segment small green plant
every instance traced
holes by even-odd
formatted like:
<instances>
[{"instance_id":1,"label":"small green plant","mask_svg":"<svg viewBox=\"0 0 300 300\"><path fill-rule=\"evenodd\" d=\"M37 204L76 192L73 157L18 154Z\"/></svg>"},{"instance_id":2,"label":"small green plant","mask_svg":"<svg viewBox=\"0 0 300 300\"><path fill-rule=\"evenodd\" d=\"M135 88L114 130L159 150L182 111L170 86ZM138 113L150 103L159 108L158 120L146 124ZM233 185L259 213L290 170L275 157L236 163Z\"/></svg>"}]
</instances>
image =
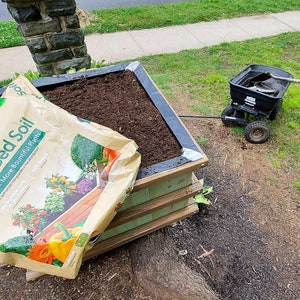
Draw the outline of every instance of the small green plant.
<instances>
[{"instance_id":1,"label":"small green plant","mask_svg":"<svg viewBox=\"0 0 300 300\"><path fill-rule=\"evenodd\" d=\"M91 63L91 67L92 69L96 68L100 68L104 66L105 66L105 61L104 59L100 61L92 60Z\"/></svg>"},{"instance_id":2,"label":"small green plant","mask_svg":"<svg viewBox=\"0 0 300 300\"><path fill-rule=\"evenodd\" d=\"M13 81L11 80L13 79L8 79L0 81L0 87L2 87L6 86Z\"/></svg>"},{"instance_id":3,"label":"small green plant","mask_svg":"<svg viewBox=\"0 0 300 300\"><path fill-rule=\"evenodd\" d=\"M45 209L49 211L50 213L51 214L55 214L53 213L59 212L64 210L64 204L65 204L64 200L64 196L63 194L56 191L51 191L47 196L45 202Z\"/></svg>"},{"instance_id":4,"label":"small green plant","mask_svg":"<svg viewBox=\"0 0 300 300\"><path fill-rule=\"evenodd\" d=\"M279 159L284 159L286 157L286 153L280 152L279 153L278 151L277 156Z\"/></svg>"},{"instance_id":5,"label":"small green plant","mask_svg":"<svg viewBox=\"0 0 300 300\"><path fill-rule=\"evenodd\" d=\"M200 179L199 182L203 187L202 191L198 194L194 196L194 199L195 203L200 204L210 205L212 203L206 197L207 195L213 192L213 187L204 184L204 179Z\"/></svg>"},{"instance_id":6,"label":"small green plant","mask_svg":"<svg viewBox=\"0 0 300 300\"><path fill-rule=\"evenodd\" d=\"M202 146L204 146L208 144L209 140L208 139L204 137L200 137L198 140L198 144Z\"/></svg>"},{"instance_id":7,"label":"small green plant","mask_svg":"<svg viewBox=\"0 0 300 300\"><path fill-rule=\"evenodd\" d=\"M269 158L269 159L271 163L274 168L279 168L280 166L280 161L272 157Z\"/></svg>"},{"instance_id":8,"label":"small green plant","mask_svg":"<svg viewBox=\"0 0 300 300\"><path fill-rule=\"evenodd\" d=\"M295 122L292 121L288 123L288 126L292 129L296 129L298 126L299 125Z\"/></svg>"},{"instance_id":9,"label":"small green plant","mask_svg":"<svg viewBox=\"0 0 300 300\"><path fill-rule=\"evenodd\" d=\"M32 299L33 295L32 291L30 289L26 291L27 300L28 300Z\"/></svg>"},{"instance_id":10,"label":"small green plant","mask_svg":"<svg viewBox=\"0 0 300 300\"><path fill-rule=\"evenodd\" d=\"M297 188L300 193L300 177L299 177L295 185Z\"/></svg>"},{"instance_id":11,"label":"small green plant","mask_svg":"<svg viewBox=\"0 0 300 300\"><path fill-rule=\"evenodd\" d=\"M37 71L28 70L26 73L22 74L25 77L29 80L31 80L29 81L33 80L37 79L41 77L40 73ZM15 77L17 78L20 74L21 73L15 73Z\"/></svg>"},{"instance_id":12,"label":"small green plant","mask_svg":"<svg viewBox=\"0 0 300 300\"><path fill-rule=\"evenodd\" d=\"M128 264L129 262L129 257L128 256L124 256L123 259L122 259L125 264Z\"/></svg>"}]
</instances>

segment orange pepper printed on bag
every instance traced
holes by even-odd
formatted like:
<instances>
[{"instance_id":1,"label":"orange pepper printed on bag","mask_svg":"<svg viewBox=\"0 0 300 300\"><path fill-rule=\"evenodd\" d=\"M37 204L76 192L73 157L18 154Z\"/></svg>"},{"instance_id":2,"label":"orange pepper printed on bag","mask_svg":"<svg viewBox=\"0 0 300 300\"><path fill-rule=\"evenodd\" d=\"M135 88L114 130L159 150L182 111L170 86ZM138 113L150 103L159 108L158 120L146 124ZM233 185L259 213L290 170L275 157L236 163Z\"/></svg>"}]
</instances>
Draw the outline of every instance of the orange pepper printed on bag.
<instances>
[{"instance_id":1,"label":"orange pepper printed on bag","mask_svg":"<svg viewBox=\"0 0 300 300\"><path fill-rule=\"evenodd\" d=\"M103 159L105 159L108 163L106 167L106 171L109 175L109 173L113 165L118 158L119 158L120 154L120 153L114 150L108 148L104 148L103 151Z\"/></svg>"},{"instance_id":2,"label":"orange pepper printed on bag","mask_svg":"<svg viewBox=\"0 0 300 300\"><path fill-rule=\"evenodd\" d=\"M81 231L81 227L70 228L66 228L63 224L57 222L54 226L60 229L60 232L56 233L52 236L51 236L49 240L49 244L50 250L53 254L58 260L64 263Z\"/></svg>"}]
</instances>

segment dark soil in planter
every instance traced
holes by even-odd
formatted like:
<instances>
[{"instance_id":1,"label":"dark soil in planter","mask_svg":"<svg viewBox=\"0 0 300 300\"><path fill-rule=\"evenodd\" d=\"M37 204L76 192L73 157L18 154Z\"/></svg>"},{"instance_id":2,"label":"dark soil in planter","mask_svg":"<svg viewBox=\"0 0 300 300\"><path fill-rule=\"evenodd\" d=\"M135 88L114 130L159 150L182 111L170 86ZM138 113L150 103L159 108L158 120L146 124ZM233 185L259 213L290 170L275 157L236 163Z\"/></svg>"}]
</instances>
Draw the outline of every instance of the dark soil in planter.
<instances>
[{"instance_id":1,"label":"dark soil in planter","mask_svg":"<svg viewBox=\"0 0 300 300\"><path fill-rule=\"evenodd\" d=\"M151 101L148 95L142 87L134 74L130 71L123 71L89 79L83 78L71 83L50 88L47 90L40 89L41 92L49 98L51 102L70 112L78 117L89 120L108 127L135 141L139 147L139 151L142 157L141 168L149 166L181 155L180 146L173 134L163 119L160 113Z\"/></svg>"}]
</instances>

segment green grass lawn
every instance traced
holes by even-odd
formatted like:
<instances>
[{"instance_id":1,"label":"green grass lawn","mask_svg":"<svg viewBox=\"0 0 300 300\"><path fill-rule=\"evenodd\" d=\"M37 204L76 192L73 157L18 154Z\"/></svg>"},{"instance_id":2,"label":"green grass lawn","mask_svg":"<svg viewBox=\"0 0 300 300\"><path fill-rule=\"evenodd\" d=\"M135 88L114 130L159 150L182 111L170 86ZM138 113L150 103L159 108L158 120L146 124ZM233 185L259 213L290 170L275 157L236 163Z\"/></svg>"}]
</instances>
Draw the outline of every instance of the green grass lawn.
<instances>
[{"instance_id":1,"label":"green grass lawn","mask_svg":"<svg viewBox=\"0 0 300 300\"><path fill-rule=\"evenodd\" d=\"M239 0L197 0L194 2L181 2L172 4L160 5L144 6L132 8L123 8L107 10L98 10L92 12L97 16L90 25L85 28L85 33L100 32L98 33L112 32L126 30L152 28L200 22L201 21L211 21L242 16L255 14L274 13L285 11L300 9L300 2L297 0L279 0L275 1L271 0L255 0L251 1Z\"/></svg>"},{"instance_id":2,"label":"green grass lawn","mask_svg":"<svg viewBox=\"0 0 300 300\"><path fill-rule=\"evenodd\" d=\"M194 2L180 2L172 4L143 6L130 8L120 8L105 10L97 10L93 11L95 17L88 26L84 28L84 34L113 32L125 30L153 28L199 22L202 21L209 21L255 14L274 13L285 11L300 9L300 0L255 0L251 1L239 0L197 0ZM13 21L0 22L0 48L23 45L23 38L16 28L16 23Z\"/></svg>"}]
</instances>

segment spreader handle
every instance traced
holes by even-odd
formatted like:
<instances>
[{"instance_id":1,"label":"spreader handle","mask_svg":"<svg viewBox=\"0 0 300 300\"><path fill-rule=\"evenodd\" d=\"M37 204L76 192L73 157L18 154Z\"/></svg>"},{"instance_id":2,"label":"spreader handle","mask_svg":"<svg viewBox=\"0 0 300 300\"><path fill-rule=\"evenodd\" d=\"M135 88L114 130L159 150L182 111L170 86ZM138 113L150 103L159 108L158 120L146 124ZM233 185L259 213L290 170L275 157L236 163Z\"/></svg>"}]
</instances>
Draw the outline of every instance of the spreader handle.
<instances>
[{"instance_id":1,"label":"spreader handle","mask_svg":"<svg viewBox=\"0 0 300 300\"><path fill-rule=\"evenodd\" d=\"M275 79L288 81L293 82L300 83L300 79L291 78L285 77L276 76L272 74L269 73L270 76Z\"/></svg>"}]
</instances>

